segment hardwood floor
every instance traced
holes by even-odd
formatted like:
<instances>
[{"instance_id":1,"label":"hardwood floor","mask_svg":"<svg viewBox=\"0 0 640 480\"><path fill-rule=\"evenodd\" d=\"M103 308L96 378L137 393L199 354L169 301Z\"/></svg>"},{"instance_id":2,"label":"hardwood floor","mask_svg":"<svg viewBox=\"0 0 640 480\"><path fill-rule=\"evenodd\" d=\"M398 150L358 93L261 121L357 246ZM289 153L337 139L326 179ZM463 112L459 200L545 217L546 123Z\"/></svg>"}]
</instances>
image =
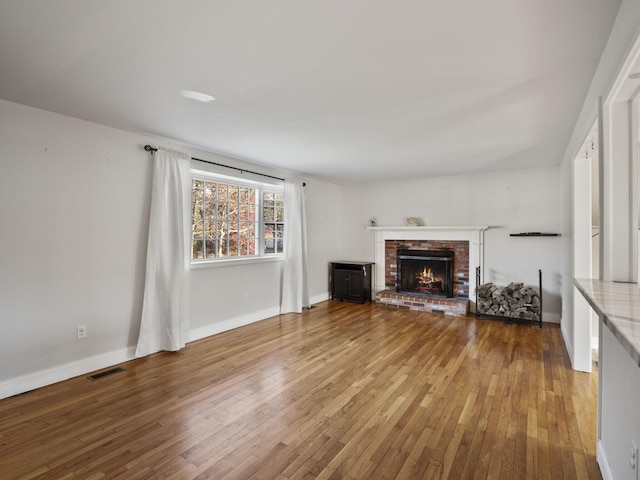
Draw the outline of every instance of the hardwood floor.
<instances>
[{"instance_id":1,"label":"hardwood floor","mask_svg":"<svg viewBox=\"0 0 640 480\"><path fill-rule=\"evenodd\" d=\"M597 375L571 371L558 326L506 325L498 321L461 318L375 306L327 301L301 315L287 314L189 344L181 353L162 353L120 365L127 370L92 381L83 376L0 401L0 476L4 479L305 479L601 479L595 459Z\"/></svg>"}]
</instances>

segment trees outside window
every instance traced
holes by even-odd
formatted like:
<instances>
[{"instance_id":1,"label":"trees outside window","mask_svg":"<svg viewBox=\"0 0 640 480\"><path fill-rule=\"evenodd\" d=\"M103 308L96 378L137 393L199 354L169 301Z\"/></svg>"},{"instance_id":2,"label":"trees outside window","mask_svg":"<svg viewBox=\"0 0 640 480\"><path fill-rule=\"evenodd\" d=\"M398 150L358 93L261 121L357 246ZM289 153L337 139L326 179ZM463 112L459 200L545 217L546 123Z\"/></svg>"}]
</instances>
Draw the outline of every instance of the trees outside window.
<instances>
[{"instance_id":1,"label":"trees outside window","mask_svg":"<svg viewBox=\"0 0 640 480\"><path fill-rule=\"evenodd\" d=\"M271 192L265 191L263 195L264 240L264 251L266 254L283 253L284 241L284 194L281 192Z\"/></svg>"},{"instance_id":2,"label":"trees outside window","mask_svg":"<svg viewBox=\"0 0 640 480\"><path fill-rule=\"evenodd\" d=\"M265 255L282 254L284 246L284 193L271 186L266 187L260 184L250 185L212 178L198 177L194 176L192 183L192 242L191 257L193 261L198 261L242 257L252 257Z\"/></svg>"}]
</instances>

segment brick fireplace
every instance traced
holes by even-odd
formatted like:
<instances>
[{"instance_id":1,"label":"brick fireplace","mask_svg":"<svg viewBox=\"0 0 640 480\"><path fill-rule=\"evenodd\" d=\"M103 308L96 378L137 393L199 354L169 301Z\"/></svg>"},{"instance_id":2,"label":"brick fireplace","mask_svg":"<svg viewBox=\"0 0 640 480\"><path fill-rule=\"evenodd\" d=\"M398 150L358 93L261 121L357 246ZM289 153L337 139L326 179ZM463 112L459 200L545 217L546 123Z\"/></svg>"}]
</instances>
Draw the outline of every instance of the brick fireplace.
<instances>
[{"instance_id":1,"label":"brick fireplace","mask_svg":"<svg viewBox=\"0 0 640 480\"><path fill-rule=\"evenodd\" d=\"M474 310L475 306L470 304L470 292L475 292L475 275L470 275L478 265L482 267L484 240L484 231L489 227L370 227L375 233L376 292L375 299L377 303L397 308L426 311L458 316L466 315L470 307ZM453 296L437 296L396 292L398 269L398 250L403 250L453 252Z\"/></svg>"}]
</instances>

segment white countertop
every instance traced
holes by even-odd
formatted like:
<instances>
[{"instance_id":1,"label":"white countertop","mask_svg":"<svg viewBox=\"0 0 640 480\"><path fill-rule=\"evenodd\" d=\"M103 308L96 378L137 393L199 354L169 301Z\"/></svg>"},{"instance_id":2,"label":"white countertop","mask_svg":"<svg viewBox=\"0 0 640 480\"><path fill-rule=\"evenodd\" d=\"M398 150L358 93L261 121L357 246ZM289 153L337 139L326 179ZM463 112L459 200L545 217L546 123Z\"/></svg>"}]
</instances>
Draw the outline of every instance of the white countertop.
<instances>
[{"instance_id":1,"label":"white countertop","mask_svg":"<svg viewBox=\"0 0 640 480\"><path fill-rule=\"evenodd\" d=\"M590 279L575 279L574 284L603 321L629 353L636 364L640 367L640 285L632 283L623 283Z\"/></svg>"}]
</instances>

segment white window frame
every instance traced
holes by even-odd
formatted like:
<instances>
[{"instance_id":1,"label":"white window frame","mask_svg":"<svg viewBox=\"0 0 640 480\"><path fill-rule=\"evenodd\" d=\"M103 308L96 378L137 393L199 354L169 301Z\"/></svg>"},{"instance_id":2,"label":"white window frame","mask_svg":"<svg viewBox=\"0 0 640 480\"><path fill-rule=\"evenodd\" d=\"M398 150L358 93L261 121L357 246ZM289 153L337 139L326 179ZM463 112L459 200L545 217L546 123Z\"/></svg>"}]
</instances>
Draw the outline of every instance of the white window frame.
<instances>
[{"instance_id":1,"label":"white window frame","mask_svg":"<svg viewBox=\"0 0 640 480\"><path fill-rule=\"evenodd\" d=\"M264 236L265 232L264 213L264 192L284 193L284 185L281 183L270 183L251 180L200 170L192 168L191 171L192 180L200 180L226 184L241 187L249 187L255 189L258 200L257 206L258 214L258 223L256 231L256 254L252 255L198 259L190 258L190 267L194 269L237 264L256 263L279 261L284 261L284 252L280 253L264 253ZM190 242L193 242L193 236L190 234ZM284 246L286 249L286 238ZM189 227L191 231L191 225Z\"/></svg>"},{"instance_id":2,"label":"white window frame","mask_svg":"<svg viewBox=\"0 0 640 480\"><path fill-rule=\"evenodd\" d=\"M264 193L273 193L275 194L280 193L284 195L284 188L274 188L270 185L267 185L260 193L260 201L261 203L259 208L260 212L260 228L261 250L261 254L264 256L284 256L284 247L282 252L272 253L265 253L264 250L265 246L266 224L267 223L264 217ZM284 225L284 210L282 221L278 221L275 217L273 221L268 222L276 225L280 224ZM274 241L277 246L277 235ZM283 242L284 240L284 231L283 233Z\"/></svg>"}]
</instances>

